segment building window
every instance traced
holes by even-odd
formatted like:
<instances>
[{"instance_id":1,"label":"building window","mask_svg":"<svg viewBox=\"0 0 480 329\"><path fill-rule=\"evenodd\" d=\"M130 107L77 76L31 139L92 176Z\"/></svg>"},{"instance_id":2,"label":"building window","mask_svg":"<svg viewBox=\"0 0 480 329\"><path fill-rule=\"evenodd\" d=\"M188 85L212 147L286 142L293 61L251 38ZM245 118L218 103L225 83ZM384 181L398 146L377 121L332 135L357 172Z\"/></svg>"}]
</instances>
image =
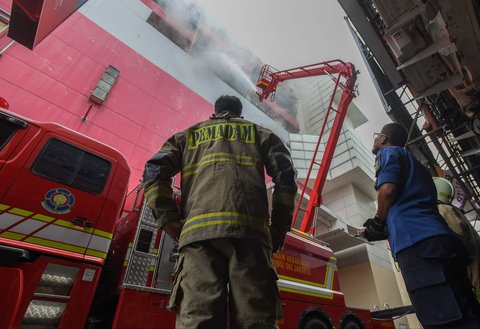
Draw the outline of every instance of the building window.
<instances>
[{"instance_id":1,"label":"building window","mask_svg":"<svg viewBox=\"0 0 480 329\"><path fill-rule=\"evenodd\" d=\"M36 160L32 168L32 172L49 179L93 194L99 194L103 189L107 180L112 164L108 161L69 144L56 139L50 139Z\"/></svg>"}]
</instances>

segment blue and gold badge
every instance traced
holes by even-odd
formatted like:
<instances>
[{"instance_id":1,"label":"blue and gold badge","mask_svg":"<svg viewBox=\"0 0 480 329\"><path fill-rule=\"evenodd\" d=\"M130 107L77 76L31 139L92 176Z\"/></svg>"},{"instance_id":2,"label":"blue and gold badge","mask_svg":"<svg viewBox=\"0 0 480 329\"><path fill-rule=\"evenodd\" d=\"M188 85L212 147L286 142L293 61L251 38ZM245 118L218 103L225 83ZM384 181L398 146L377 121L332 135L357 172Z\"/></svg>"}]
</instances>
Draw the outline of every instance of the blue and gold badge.
<instances>
[{"instance_id":1,"label":"blue and gold badge","mask_svg":"<svg viewBox=\"0 0 480 329\"><path fill-rule=\"evenodd\" d=\"M59 214L65 214L70 212L72 207L75 202L75 198L73 194L69 190L62 188L55 188L57 189L52 189L48 191L45 195L45 199L41 203L44 209L52 213Z\"/></svg>"}]
</instances>

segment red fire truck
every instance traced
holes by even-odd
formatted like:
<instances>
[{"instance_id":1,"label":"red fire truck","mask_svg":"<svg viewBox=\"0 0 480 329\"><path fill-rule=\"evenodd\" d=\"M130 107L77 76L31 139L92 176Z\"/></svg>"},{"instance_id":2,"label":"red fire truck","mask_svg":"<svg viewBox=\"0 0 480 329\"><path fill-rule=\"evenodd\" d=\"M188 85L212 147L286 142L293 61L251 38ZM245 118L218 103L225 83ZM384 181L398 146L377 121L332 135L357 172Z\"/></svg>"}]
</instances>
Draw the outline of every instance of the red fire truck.
<instances>
[{"instance_id":1,"label":"red fire truck","mask_svg":"<svg viewBox=\"0 0 480 329\"><path fill-rule=\"evenodd\" d=\"M158 229L150 212L144 205L141 185L133 193L127 194L129 170L126 160L119 152L86 136L52 123L36 122L0 109L0 292L0 328L174 328L175 314L166 309L172 282L172 274L177 252L175 244L167 235ZM265 66L257 85L262 91L263 98L276 89L276 84L291 75L337 74L336 87L342 89L342 96L336 111L334 123L315 184L310 194L310 201L299 229L289 233L283 251L275 255L274 261L279 274L278 283L282 298L285 318L278 323L281 328L313 329L394 328L392 318L380 319L384 314L346 307L340 288L334 254L327 246L307 234L312 222L314 208L321 203L321 192L347 108L353 96L355 73L353 66L339 61L332 61L278 73Z\"/></svg>"},{"instance_id":2,"label":"red fire truck","mask_svg":"<svg viewBox=\"0 0 480 329\"><path fill-rule=\"evenodd\" d=\"M0 328L82 328L86 322L110 248L113 232L122 213L130 170L123 156L111 148L78 133L55 124L34 122L2 110L0 116L0 289Z\"/></svg>"}]
</instances>

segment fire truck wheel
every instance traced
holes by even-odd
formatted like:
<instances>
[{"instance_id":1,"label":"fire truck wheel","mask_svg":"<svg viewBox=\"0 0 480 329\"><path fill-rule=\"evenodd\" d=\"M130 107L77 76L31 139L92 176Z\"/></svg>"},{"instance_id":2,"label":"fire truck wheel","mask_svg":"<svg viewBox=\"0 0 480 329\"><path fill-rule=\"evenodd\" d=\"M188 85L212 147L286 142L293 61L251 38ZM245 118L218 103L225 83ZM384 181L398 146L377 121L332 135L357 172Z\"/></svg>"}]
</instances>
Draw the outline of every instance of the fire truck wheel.
<instances>
[{"instance_id":1,"label":"fire truck wheel","mask_svg":"<svg viewBox=\"0 0 480 329\"><path fill-rule=\"evenodd\" d=\"M349 320L349 321L345 323L345 325L341 328L344 329L362 329L364 328L360 325L354 320Z\"/></svg>"},{"instance_id":2,"label":"fire truck wheel","mask_svg":"<svg viewBox=\"0 0 480 329\"><path fill-rule=\"evenodd\" d=\"M303 329L331 329L331 327L329 323L323 319L319 318L312 318L308 320L302 328Z\"/></svg>"}]
</instances>

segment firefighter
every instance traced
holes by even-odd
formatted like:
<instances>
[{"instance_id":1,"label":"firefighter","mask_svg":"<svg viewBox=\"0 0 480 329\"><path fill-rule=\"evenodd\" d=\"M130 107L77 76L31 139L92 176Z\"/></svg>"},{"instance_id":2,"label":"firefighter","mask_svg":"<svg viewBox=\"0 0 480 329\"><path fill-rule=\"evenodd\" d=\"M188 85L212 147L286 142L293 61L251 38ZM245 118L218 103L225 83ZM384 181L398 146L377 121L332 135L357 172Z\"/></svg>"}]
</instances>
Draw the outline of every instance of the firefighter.
<instances>
[{"instance_id":1,"label":"firefighter","mask_svg":"<svg viewBox=\"0 0 480 329\"><path fill-rule=\"evenodd\" d=\"M471 262L467 268L467 273L478 302L480 302L480 237L479 235L461 210L451 205L452 198L453 200L454 189L451 183L447 179L439 177L433 177L437 193L438 208L441 215L445 220L450 228L457 236L460 240L469 254Z\"/></svg>"},{"instance_id":2,"label":"firefighter","mask_svg":"<svg viewBox=\"0 0 480 329\"><path fill-rule=\"evenodd\" d=\"M468 261L464 247L452 233L438 212L436 201L436 192L433 180L427 169L417 161L409 151L404 148L407 140L407 131L399 123L389 123L384 126L380 133L374 134L373 152L376 156L376 178L375 187L377 191L378 208L375 217L367 220L363 234L370 241L380 240L388 238L392 254L398 263L414 310L424 329L443 328L480 329L480 306L476 300L467 277L466 268Z\"/></svg>"},{"instance_id":3,"label":"firefighter","mask_svg":"<svg viewBox=\"0 0 480 329\"><path fill-rule=\"evenodd\" d=\"M228 320L231 328L277 328L276 322L282 315L276 275L271 256L282 248L286 233L290 230L297 187L295 179L296 173L288 150L279 138L269 130L243 119L241 102L236 96L222 96L215 101L215 112L210 118L174 135L167 140L159 152L146 163L144 175L146 199L161 229L179 242L179 255L175 268L175 279L168 309L177 311L176 328L225 328ZM171 177L181 172L181 211L179 212L172 198ZM264 174L271 176L274 184L271 215L269 215L266 184Z\"/></svg>"}]
</instances>

